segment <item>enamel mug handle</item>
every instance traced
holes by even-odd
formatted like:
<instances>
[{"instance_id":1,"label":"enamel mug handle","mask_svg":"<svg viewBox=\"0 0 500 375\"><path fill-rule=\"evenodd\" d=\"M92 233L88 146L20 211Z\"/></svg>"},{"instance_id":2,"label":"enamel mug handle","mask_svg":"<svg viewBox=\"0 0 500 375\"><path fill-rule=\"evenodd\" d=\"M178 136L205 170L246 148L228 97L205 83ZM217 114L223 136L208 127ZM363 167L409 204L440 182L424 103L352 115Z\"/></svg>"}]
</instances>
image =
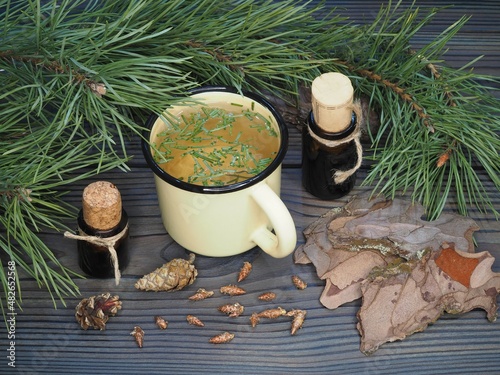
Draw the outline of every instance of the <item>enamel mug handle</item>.
<instances>
[{"instance_id":1,"label":"enamel mug handle","mask_svg":"<svg viewBox=\"0 0 500 375\"><path fill-rule=\"evenodd\" d=\"M282 258L292 253L295 248L297 240L295 225L290 213L283 202L267 183L262 183L252 191L251 196L268 217L274 230L275 234L268 230L265 226L258 229L252 234L251 239L254 242L263 250L270 255L276 258Z\"/></svg>"}]
</instances>

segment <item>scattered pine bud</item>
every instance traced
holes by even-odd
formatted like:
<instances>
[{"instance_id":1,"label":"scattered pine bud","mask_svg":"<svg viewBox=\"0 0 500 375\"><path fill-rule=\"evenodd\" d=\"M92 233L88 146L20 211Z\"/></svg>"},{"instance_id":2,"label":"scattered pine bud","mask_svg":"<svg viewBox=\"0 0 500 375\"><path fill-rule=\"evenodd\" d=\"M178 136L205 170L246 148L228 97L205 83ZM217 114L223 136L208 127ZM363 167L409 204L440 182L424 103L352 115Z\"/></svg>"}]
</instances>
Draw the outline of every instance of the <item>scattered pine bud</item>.
<instances>
[{"instance_id":1,"label":"scattered pine bud","mask_svg":"<svg viewBox=\"0 0 500 375\"><path fill-rule=\"evenodd\" d=\"M156 324L160 329L165 330L168 326L168 321L167 321L160 316L155 316L154 319Z\"/></svg>"},{"instance_id":2,"label":"scattered pine bud","mask_svg":"<svg viewBox=\"0 0 500 375\"><path fill-rule=\"evenodd\" d=\"M240 270L237 281L240 282L247 278L250 273L252 269L252 264L248 262L244 262L244 263L241 269Z\"/></svg>"},{"instance_id":3,"label":"scattered pine bud","mask_svg":"<svg viewBox=\"0 0 500 375\"><path fill-rule=\"evenodd\" d=\"M293 275L292 277L292 281L296 288L300 290L307 288L307 283L302 280L301 278L296 275Z\"/></svg>"},{"instance_id":4,"label":"scattered pine bud","mask_svg":"<svg viewBox=\"0 0 500 375\"><path fill-rule=\"evenodd\" d=\"M205 299L210 297L214 295L214 291L207 291L207 290L203 288L199 288L195 294L189 297L189 300L196 301L204 300Z\"/></svg>"},{"instance_id":5,"label":"scattered pine bud","mask_svg":"<svg viewBox=\"0 0 500 375\"><path fill-rule=\"evenodd\" d=\"M232 295L230 296L241 295L246 294L246 291L243 289L235 285L228 285L220 288L220 292L223 294Z\"/></svg>"},{"instance_id":6,"label":"scattered pine bud","mask_svg":"<svg viewBox=\"0 0 500 375\"><path fill-rule=\"evenodd\" d=\"M293 316L293 319L291 327L291 335L294 335L302 326L304 322L307 313L306 310L303 310L295 309L290 311L285 315L289 316Z\"/></svg>"},{"instance_id":7,"label":"scattered pine bud","mask_svg":"<svg viewBox=\"0 0 500 375\"><path fill-rule=\"evenodd\" d=\"M243 306L237 302L236 303L223 305L218 308L219 311L226 314L230 317L237 317L241 315L244 311L244 306Z\"/></svg>"},{"instance_id":8,"label":"scattered pine bud","mask_svg":"<svg viewBox=\"0 0 500 375\"><path fill-rule=\"evenodd\" d=\"M259 314L255 312L253 312L250 318L251 326L254 327L259 323L260 319Z\"/></svg>"},{"instance_id":9,"label":"scattered pine bud","mask_svg":"<svg viewBox=\"0 0 500 375\"><path fill-rule=\"evenodd\" d=\"M209 341L210 343L219 344L230 342L236 336L233 334L228 332L224 332L209 339Z\"/></svg>"},{"instance_id":10,"label":"scattered pine bud","mask_svg":"<svg viewBox=\"0 0 500 375\"><path fill-rule=\"evenodd\" d=\"M286 315L286 310L280 307L276 307L278 308L268 309L263 311L259 313L258 312L258 317L261 318L266 318L273 319Z\"/></svg>"},{"instance_id":11,"label":"scattered pine bud","mask_svg":"<svg viewBox=\"0 0 500 375\"><path fill-rule=\"evenodd\" d=\"M276 298L276 294L273 292L265 292L258 296L258 299L264 301L271 301L275 299Z\"/></svg>"},{"instance_id":12,"label":"scattered pine bud","mask_svg":"<svg viewBox=\"0 0 500 375\"><path fill-rule=\"evenodd\" d=\"M198 318L192 315L187 315L186 319L189 324L200 327L204 327L205 324Z\"/></svg>"},{"instance_id":13,"label":"scattered pine bud","mask_svg":"<svg viewBox=\"0 0 500 375\"><path fill-rule=\"evenodd\" d=\"M133 331L129 334L133 336L139 348L142 348L143 346L144 335L145 335L144 331L139 326L135 326L133 330Z\"/></svg>"}]
</instances>

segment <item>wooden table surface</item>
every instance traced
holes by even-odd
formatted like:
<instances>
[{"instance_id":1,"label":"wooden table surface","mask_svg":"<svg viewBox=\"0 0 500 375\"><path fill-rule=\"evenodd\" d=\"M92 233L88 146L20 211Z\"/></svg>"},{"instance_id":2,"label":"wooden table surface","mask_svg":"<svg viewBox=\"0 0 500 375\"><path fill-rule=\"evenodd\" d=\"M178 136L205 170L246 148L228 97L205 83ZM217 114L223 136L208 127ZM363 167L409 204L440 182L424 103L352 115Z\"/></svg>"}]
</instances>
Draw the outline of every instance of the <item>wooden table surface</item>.
<instances>
[{"instance_id":1,"label":"wooden table surface","mask_svg":"<svg viewBox=\"0 0 500 375\"><path fill-rule=\"evenodd\" d=\"M122 193L123 204L130 218L130 264L124 272L119 287L110 279L77 279L82 297L66 299L67 307L60 305L55 309L48 293L29 279L23 277L22 310L18 311L16 326L16 369L7 366L7 334L3 325L0 331L0 373L51 374L186 374L202 373L279 374L500 374L500 322L489 323L483 310L475 310L463 315L445 315L423 332L414 334L403 341L386 344L369 357L359 351L360 337L356 328L359 300L333 310L326 309L318 302L325 283L317 277L313 265L295 265L291 255L283 259L275 259L256 249L228 258L197 257L195 263L200 274L194 284L183 290L173 293L139 292L133 286L137 279L175 257L187 258L187 252L173 241L162 227L153 178L141 154L138 139L130 141L129 151L135 155L128 174L116 170L73 185L65 199L76 206L80 205L81 193L87 184L96 180L107 180L116 184ZM496 1L457 1L455 6L438 16L435 23L417 36L416 44L423 43L462 15L469 14L473 17L453 43L447 58L450 65L459 66L478 55L485 54L485 58L476 64L476 71L500 76L500 3ZM282 178L282 197L295 222L299 245L304 242L302 231L322 214L345 203L353 196L371 188L359 186L366 173L366 165L361 169L357 185L350 195L335 201L320 201L303 190L301 183L299 131L291 127L290 148L285 161ZM74 318L74 310L81 298L109 291L119 295L124 308L109 320L105 331L81 330ZM274 290L279 297L270 305L308 310L304 328L294 336L289 335L289 320L266 321L251 329L249 323L249 314L271 306L256 299L259 293ZM495 258L494 271L500 272L500 223L490 216L473 210L470 215L482 229L476 233L477 251L488 250ZM245 260L253 263L253 273L240 284L248 293L238 298L220 295L195 303L187 299L200 287L217 290L220 286L236 282L237 273ZM62 233L43 233L44 238L64 265L78 272L75 241L63 238ZM332 5L346 6L345 14L355 21L370 22L382 1L329 1ZM245 315L230 319L216 310L219 305L237 300L246 307ZM210 337L226 330L235 333L235 339L230 344L214 345L207 342ZM146 332L144 347L139 349L130 334L135 325L140 325ZM289 280L296 273L308 283L308 288L302 291L296 290ZM186 314L196 315L206 323L204 329L187 325ZM170 322L167 331L157 329L153 320L154 315L161 315ZM500 210L500 193L495 191L495 205ZM432 5L446 5L449 1L433 1ZM455 207L447 206L446 211L451 212ZM428 1L416 1L424 6Z\"/></svg>"}]
</instances>

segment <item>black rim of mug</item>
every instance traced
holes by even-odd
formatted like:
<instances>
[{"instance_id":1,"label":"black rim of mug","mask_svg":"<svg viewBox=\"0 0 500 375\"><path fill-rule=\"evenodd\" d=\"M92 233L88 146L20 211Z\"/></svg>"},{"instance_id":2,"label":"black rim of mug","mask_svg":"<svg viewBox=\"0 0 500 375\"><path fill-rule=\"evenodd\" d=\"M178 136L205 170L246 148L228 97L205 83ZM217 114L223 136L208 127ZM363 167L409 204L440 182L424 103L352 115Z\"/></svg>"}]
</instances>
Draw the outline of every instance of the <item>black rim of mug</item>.
<instances>
[{"instance_id":1,"label":"black rim of mug","mask_svg":"<svg viewBox=\"0 0 500 375\"><path fill-rule=\"evenodd\" d=\"M146 128L143 132L142 137L142 151L148 165L155 174L164 181L178 188L191 192L207 194L216 194L234 192L246 188L264 180L274 172L281 164L284 158L288 148L288 130L285 122L282 116L270 102L260 95L246 91L239 91L235 88L223 86L206 86L189 91L191 96L192 95L208 92L225 92L229 93L240 94L257 102L269 110L276 120L280 133L280 148L276 156L266 169L260 173L252 177L240 182L232 184L219 186L207 186L191 184L173 177L167 173L155 162L151 153L149 139L151 130L159 116L156 114L151 114L146 122Z\"/></svg>"}]
</instances>

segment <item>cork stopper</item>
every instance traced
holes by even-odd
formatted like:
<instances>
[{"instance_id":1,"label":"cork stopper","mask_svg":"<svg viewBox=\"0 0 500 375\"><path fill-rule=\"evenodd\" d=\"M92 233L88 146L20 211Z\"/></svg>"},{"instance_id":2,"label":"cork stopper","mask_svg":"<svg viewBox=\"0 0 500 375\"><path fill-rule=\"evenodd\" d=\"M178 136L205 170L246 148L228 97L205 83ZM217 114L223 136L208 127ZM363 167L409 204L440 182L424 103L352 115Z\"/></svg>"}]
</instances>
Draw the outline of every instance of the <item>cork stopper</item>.
<instances>
[{"instance_id":1,"label":"cork stopper","mask_svg":"<svg viewBox=\"0 0 500 375\"><path fill-rule=\"evenodd\" d=\"M313 80L312 87L312 110L316 124L324 131L334 133L343 131L351 124L353 96L354 92L350 79L346 76L340 73L330 72L321 75Z\"/></svg>"},{"instance_id":2,"label":"cork stopper","mask_svg":"<svg viewBox=\"0 0 500 375\"><path fill-rule=\"evenodd\" d=\"M97 230L108 230L114 228L120 223L122 211L122 207L121 196L119 191L114 184L104 181L98 181L88 185L83 192L83 206L82 208L83 218L87 225Z\"/></svg>"}]
</instances>

